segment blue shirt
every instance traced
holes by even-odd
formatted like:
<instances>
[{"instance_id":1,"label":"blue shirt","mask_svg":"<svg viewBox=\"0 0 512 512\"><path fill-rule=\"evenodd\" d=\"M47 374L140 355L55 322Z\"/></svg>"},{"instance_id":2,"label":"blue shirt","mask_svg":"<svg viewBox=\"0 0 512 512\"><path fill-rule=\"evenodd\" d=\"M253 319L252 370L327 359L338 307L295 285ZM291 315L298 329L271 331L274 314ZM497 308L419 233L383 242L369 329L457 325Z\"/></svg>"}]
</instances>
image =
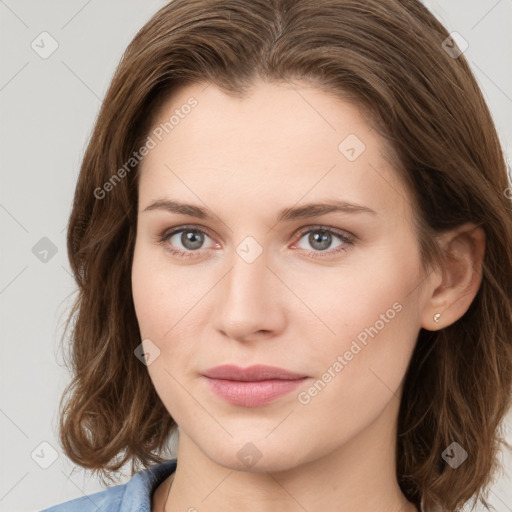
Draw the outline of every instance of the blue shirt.
<instances>
[{"instance_id":1,"label":"blue shirt","mask_svg":"<svg viewBox=\"0 0 512 512\"><path fill-rule=\"evenodd\" d=\"M160 483L176 470L177 459L172 459L138 472L133 475L129 481L124 484L117 485L96 493L80 497L43 510L40 512L151 512L152 495Z\"/></svg>"}]
</instances>

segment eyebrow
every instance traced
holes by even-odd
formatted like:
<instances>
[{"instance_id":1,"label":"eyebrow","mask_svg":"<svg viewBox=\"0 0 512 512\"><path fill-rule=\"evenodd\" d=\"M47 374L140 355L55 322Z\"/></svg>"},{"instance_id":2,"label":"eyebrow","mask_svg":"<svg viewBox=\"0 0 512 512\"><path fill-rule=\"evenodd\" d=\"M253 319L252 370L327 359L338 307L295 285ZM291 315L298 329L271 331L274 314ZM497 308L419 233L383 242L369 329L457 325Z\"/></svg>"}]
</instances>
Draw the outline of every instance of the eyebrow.
<instances>
[{"instance_id":1,"label":"eyebrow","mask_svg":"<svg viewBox=\"0 0 512 512\"><path fill-rule=\"evenodd\" d=\"M324 215L333 212L340 212L352 214L357 214L364 213L373 215L377 215L377 212L366 206L361 205L338 200L330 200L319 203L310 203L302 206L285 208L279 214L277 218L277 222L281 222ZM204 220L212 220L216 217L209 213L207 209L199 206L183 203L175 200L167 199L161 199L152 203L144 209L144 211L163 210L173 213L186 215L198 218Z\"/></svg>"}]
</instances>

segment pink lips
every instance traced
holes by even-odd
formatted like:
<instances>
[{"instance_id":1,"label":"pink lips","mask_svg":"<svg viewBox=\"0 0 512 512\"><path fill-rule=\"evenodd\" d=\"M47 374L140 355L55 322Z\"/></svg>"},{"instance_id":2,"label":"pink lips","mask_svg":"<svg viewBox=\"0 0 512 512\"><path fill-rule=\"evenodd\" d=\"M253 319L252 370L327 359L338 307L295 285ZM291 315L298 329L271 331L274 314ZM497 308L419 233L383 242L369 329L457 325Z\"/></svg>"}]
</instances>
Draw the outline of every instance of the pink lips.
<instances>
[{"instance_id":1,"label":"pink lips","mask_svg":"<svg viewBox=\"0 0 512 512\"><path fill-rule=\"evenodd\" d=\"M249 407L255 407L269 403L281 396L292 391L302 383L307 376L295 373L276 367L261 365L255 365L244 369L233 365L222 365L207 370L203 375L212 391L231 404Z\"/></svg>"}]
</instances>

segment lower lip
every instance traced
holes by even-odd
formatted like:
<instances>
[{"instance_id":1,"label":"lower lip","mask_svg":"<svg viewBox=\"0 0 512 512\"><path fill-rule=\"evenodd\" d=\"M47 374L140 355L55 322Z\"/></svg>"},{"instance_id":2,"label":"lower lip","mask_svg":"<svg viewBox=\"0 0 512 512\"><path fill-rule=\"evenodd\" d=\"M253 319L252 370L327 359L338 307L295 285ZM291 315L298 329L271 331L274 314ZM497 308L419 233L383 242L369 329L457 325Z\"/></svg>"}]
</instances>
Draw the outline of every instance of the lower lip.
<instances>
[{"instance_id":1,"label":"lower lip","mask_svg":"<svg viewBox=\"0 0 512 512\"><path fill-rule=\"evenodd\" d=\"M247 407L255 407L267 404L272 402L278 398L296 389L306 378L291 380L284 380L276 379L260 381L250 381L250 382L216 379L205 377L210 389L229 403L236 405Z\"/></svg>"}]
</instances>

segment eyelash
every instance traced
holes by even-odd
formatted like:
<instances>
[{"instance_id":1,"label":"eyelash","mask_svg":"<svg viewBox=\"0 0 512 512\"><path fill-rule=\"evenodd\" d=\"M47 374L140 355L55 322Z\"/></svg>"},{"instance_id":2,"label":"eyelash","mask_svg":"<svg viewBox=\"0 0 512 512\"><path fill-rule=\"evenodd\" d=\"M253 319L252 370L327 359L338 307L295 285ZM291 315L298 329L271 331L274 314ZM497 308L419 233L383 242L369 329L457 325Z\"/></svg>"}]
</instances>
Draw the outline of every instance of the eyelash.
<instances>
[{"instance_id":1,"label":"eyelash","mask_svg":"<svg viewBox=\"0 0 512 512\"><path fill-rule=\"evenodd\" d=\"M323 254L327 254L330 256L346 251L348 246L354 245L355 241L355 237L325 226L318 225L314 226L308 226L300 230L297 234L299 240L306 234L310 232L321 232L330 234L339 239L343 243L335 249L330 251L306 251L307 255L316 258L324 258ZM164 245L175 234L185 231L193 231L202 233L212 238L205 230L195 225L186 225L166 230L157 236L157 243ZM194 251L190 250L186 251L176 248L166 247L173 255L184 258L197 257L201 249Z\"/></svg>"}]
</instances>

